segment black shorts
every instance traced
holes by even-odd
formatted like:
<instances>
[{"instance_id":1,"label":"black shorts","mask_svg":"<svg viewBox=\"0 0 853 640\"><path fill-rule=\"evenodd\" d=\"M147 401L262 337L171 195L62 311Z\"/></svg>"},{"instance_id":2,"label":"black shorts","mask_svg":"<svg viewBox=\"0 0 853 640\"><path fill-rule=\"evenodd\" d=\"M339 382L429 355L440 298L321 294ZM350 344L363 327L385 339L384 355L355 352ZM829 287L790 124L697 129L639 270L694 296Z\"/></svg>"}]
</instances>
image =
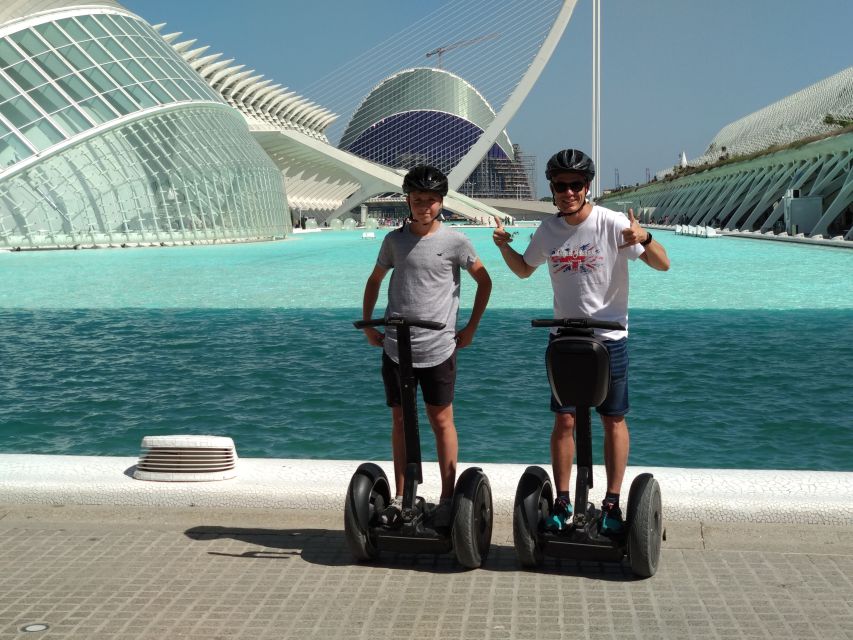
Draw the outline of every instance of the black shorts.
<instances>
[{"instance_id":1,"label":"black shorts","mask_svg":"<svg viewBox=\"0 0 853 640\"><path fill-rule=\"evenodd\" d=\"M448 359L438 365L431 367L413 369L416 383L420 386L424 403L435 406L445 406L453 403L456 375L456 351ZM385 387L387 407L401 406L399 376L399 366L383 350L382 361L382 375Z\"/></svg>"}]
</instances>

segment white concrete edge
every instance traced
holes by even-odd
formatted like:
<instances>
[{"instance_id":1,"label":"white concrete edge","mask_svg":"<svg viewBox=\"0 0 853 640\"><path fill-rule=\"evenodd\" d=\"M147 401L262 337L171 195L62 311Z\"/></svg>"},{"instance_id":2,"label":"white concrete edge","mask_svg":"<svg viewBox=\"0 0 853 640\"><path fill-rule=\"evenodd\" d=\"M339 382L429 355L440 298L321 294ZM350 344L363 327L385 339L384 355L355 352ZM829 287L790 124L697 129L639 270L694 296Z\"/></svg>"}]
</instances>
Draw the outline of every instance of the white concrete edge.
<instances>
[{"instance_id":1,"label":"white concrete edge","mask_svg":"<svg viewBox=\"0 0 853 640\"><path fill-rule=\"evenodd\" d=\"M137 458L121 457L0 454L0 504L97 505L320 510L342 510L349 480L361 461L240 458L234 479L206 482L156 482L133 479ZM630 466L622 488L625 502L632 479L641 473L651 472L661 485L665 519L676 521L696 520L730 522L853 525L853 472L699 469ZM510 517L517 483L527 464L460 463L459 472L474 465L482 468L490 480L495 514ZM437 463L424 463L424 483L420 494L429 501L436 501L440 484ZM604 493L604 468L595 465L591 501L600 501ZM393 467L389 461L376 461L390 477ZM550 473L549 464L540 465Z\"/></svg>"}]
</instances>

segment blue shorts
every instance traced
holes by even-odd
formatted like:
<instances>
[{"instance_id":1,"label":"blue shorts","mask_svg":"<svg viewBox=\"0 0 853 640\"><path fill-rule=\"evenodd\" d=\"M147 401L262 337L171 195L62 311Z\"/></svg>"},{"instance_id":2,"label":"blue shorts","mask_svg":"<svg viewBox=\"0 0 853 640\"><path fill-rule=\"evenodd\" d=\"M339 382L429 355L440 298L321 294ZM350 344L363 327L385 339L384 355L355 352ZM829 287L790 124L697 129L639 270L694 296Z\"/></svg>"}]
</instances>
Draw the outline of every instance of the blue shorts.
<instances>
[{"instance_id":1,"label":"blue shorts","mask_svg":"<svg viewBox=\"0 0 853 640\"><path fill-rule=\"evenodd\" d=\"M609 416L625 416L629 410L628 379L628 366L629 362L627 344L627 337L616 341L608 340L602 340L610 356L610 383L607 395L603 402L596 410L600 415ZM560 406L551 393L550 410L556 413L575 413L575 407L571 405Z\"/></svg>"}]
</instances>

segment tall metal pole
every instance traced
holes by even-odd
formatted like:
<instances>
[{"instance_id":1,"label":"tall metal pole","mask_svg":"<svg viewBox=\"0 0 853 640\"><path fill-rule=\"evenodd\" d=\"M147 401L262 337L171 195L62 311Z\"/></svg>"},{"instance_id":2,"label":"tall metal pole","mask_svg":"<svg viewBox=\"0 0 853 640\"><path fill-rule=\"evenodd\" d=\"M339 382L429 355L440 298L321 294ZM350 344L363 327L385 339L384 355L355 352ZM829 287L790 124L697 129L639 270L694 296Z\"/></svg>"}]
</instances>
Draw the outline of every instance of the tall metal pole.
<instances>
[{"instance_id":1,"label":"tall metal pole","mask_svg":"<svg viewBox=\"0 0 853 640\"><path fill-rule=\"evenodd\" d=\"M591 155L597 170L597 177L591 188L591 197L596 198L601 196L601 157L600 134L601 119L600 100L601 78L601 61L600 57L601 41L600 0L593 0L592 51L593 62L592 75L592 149Z\"/></svg>"}]
</instances>

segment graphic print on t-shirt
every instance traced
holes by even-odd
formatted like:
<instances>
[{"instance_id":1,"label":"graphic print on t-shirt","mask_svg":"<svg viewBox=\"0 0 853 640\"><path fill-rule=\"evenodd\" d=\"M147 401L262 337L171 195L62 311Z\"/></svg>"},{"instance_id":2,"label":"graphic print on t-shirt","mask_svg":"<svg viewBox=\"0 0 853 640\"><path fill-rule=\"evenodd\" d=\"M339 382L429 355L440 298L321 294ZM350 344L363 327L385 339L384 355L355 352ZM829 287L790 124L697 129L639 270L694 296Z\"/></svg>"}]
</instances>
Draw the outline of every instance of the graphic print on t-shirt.
<instances>
[{"instance_id":1,"label":"graphic print on t-shirt","mask_svg":"<svg viewBox=\"0 0 853 640\"><path fill-rule=\"evenodd\" d=\"M565 245L552 251L549 257L551 268L553 273L565 272L586 274L596 271L601 265L604 260L600 249L592 243L586 243L572 248Z\"/></svg>"}]
</instances>

